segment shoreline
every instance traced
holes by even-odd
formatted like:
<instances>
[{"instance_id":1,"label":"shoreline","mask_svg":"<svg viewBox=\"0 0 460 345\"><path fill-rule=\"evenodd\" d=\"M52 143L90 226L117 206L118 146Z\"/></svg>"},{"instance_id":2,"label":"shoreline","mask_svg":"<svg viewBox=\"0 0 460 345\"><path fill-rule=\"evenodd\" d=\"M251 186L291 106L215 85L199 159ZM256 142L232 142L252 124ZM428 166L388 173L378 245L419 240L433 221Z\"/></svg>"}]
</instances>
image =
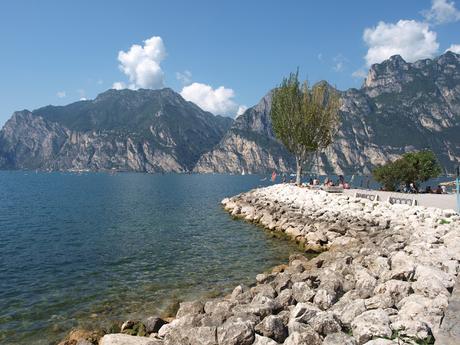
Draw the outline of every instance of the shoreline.
<instances>
[{"instance_id":1,"label":"shoreline","mask_svg":"<svg viewBox=\"0 0 460 345\"><path fill-rule=\"evenodd\" d=\"M181 303L175 319L155 330L144 322L127 322L122 328L123 334L109 334L101 338L100 345L128 344L164 345L181 344L245 344L270 345L281 344L292 345L306 341L314 345L353 344L386 345L399 343L408 344L416 342L434 343L460 268L460 216L453 211L417 206L395 205L355 198L346 194L334 195L321 191L312 191L286 184L256 189L222 200L223 206L232 216L256 223L268 230L285 234L304 246L305 251L323 252L310 260L298 254L291 257L288 265L277 266L271 273L259 273L252 287L237 286L229 296L205 301L196 301ZM144 338L132 335L151 335Z\"/></svg>"}]
</instances>

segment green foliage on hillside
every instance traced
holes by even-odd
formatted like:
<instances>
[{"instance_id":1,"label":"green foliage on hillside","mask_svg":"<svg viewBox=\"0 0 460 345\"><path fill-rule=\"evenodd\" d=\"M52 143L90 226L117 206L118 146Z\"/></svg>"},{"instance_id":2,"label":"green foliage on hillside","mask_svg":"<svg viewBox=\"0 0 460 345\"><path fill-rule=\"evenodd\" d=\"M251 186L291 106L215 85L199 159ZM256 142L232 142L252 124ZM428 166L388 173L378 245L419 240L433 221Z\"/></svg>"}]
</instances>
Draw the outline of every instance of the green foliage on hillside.
<instances>
[{"instance_id":1,"label":"green foliage on hillside","mask_svg":"<svg viewBox=\"0 0 460 345\"><path fill-rule=\"evenodd\" d=\"M171 133L187 131L202 131L203 126L225 131L231 126L232 120L227 117L217 116L204 111L194 104L185 100L171 89L166 88L158 90L143 89L135 90L109 90L98 95L95 100L81 101L64 106L47 106L33 111L33 113L53 122L59 123L70 129L78 131L118 131L124 133L136 133L149 136L152 124L160 129L167 128Z\"/></svg>"}]
</instances>

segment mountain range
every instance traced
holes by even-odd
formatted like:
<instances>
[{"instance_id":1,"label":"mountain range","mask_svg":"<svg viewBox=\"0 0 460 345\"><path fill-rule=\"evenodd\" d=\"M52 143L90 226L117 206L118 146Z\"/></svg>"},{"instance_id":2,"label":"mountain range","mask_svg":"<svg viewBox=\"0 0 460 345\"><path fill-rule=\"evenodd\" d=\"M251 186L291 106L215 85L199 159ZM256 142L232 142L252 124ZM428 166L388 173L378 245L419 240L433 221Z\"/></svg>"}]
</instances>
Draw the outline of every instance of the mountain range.
<instances>
[{"instance_id":1,"label":"mountain range","mask_svg":"<svg viewBox=\"0 0 460 345\"><path fill-rule=\"evenodd\" d=\"M4 169L77 170L106 170L152 172L184 172L191 171L202 154L212 149L219 141L234 121L227 117L217 116L204 111L193 103L186 101L172 90L167 88L159 90L109 90L97 96L94 100L77 102L64 106L47 106L30 112L26 110L16 112L6 123L0 133L0 167Z\"/></svg>"},{"instance_id":2,"label":"mountain range","mask_svg":"<svg viewBox=\"0 0 460 345\"><path fill-rule=\"evenodd\" d=\"M81 101L64 106L47 106L30 112L26 110L15 112L0 132L0 169L77 170L106 170L152 172L240 173L244 171L251 173L262 173L272 171L294 171L294 160L273 134L270 118L271 92L264 96L258 104L250 108L234 120L206 112L193 103L185 100L172 90L167 88L159 90L109 90L99 95L93 100ZM438 57L409 63L397 55L371 67L362 87L339 91L342 102L340 112L341 126L332 146L319 154L307 169L315 172L356 173L368 174L374 166L396 158L405 152L423 149L433 150L444 168L450 172L460 161L460 55L449 52Z\"/></svg>"},{"instance_id":3,"label":"mountain range","mask_svg":"<svg viewBox=\"0 0 460 345\"><path fill-rule=\"evenodd\" d=\"M319 173L355 173L368 174L375 166L396 158L405 152L424 149L433 150L441 164L447 171L452 171L455 165L460 163L460 55L449 52L436 58L421 60L414 63L407 63L398 55L372 66L361 88L338 91L342 101L340 112L340 128L333 144L317 156L307 169ZM258 105L250 109L237 119L221 141L214 149L201 157L194 169L199 172L223 172L256 171L287 170L294 171L294 163L291 157L275 139L270 125L270 92Z\"/></svg>"}]
</instances>

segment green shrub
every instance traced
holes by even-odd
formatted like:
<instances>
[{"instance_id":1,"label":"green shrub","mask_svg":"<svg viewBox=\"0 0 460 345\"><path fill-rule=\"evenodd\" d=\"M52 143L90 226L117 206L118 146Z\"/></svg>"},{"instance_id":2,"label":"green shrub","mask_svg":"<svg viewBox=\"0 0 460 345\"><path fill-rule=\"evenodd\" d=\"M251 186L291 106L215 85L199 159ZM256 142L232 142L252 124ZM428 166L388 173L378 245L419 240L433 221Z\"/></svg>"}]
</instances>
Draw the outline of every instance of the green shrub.
<instances>
[{"instance_id":1,"label":"green shrub","mask_svg":"<svg viewBox=\"0 0 460 345\"><path fill-rule=\"evenodd\" d=\"M411 183L418 185L422 182L424 182L431 178L439 176L441 172L441 168L433 152L428 150L423 150L423 151L407 153L397 160L375 168L372 173L375 180L383 185L384 189L390 191L395 191L400 184L402 183L406 184Z\"/></svg>"}]
</instances>

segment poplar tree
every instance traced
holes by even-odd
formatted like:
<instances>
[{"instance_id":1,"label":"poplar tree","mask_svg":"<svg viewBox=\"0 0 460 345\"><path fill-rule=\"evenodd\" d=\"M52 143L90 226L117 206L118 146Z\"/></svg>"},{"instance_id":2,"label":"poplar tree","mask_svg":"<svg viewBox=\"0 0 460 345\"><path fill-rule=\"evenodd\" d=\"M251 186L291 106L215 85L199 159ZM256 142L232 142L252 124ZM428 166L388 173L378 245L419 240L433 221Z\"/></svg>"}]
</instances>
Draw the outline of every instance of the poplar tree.
<instances>
[{"instance_id":1,"label":"poplar tree","mask_svg":"<svg viewBox=\"0 0 460 345\"><path fill-rule=\"evenodd\" d=\"M300 185L303 166L313 158L314 154L330 145L338 128L340 100L337 92L324 83L319 83L311 88L307 82L299 83L298 72L291 73L288 78L284 78L281 84L274 90L272 99L271 114L272 125L275 135L296 158L296 184Z\"/></svg>"}]
</instances>

